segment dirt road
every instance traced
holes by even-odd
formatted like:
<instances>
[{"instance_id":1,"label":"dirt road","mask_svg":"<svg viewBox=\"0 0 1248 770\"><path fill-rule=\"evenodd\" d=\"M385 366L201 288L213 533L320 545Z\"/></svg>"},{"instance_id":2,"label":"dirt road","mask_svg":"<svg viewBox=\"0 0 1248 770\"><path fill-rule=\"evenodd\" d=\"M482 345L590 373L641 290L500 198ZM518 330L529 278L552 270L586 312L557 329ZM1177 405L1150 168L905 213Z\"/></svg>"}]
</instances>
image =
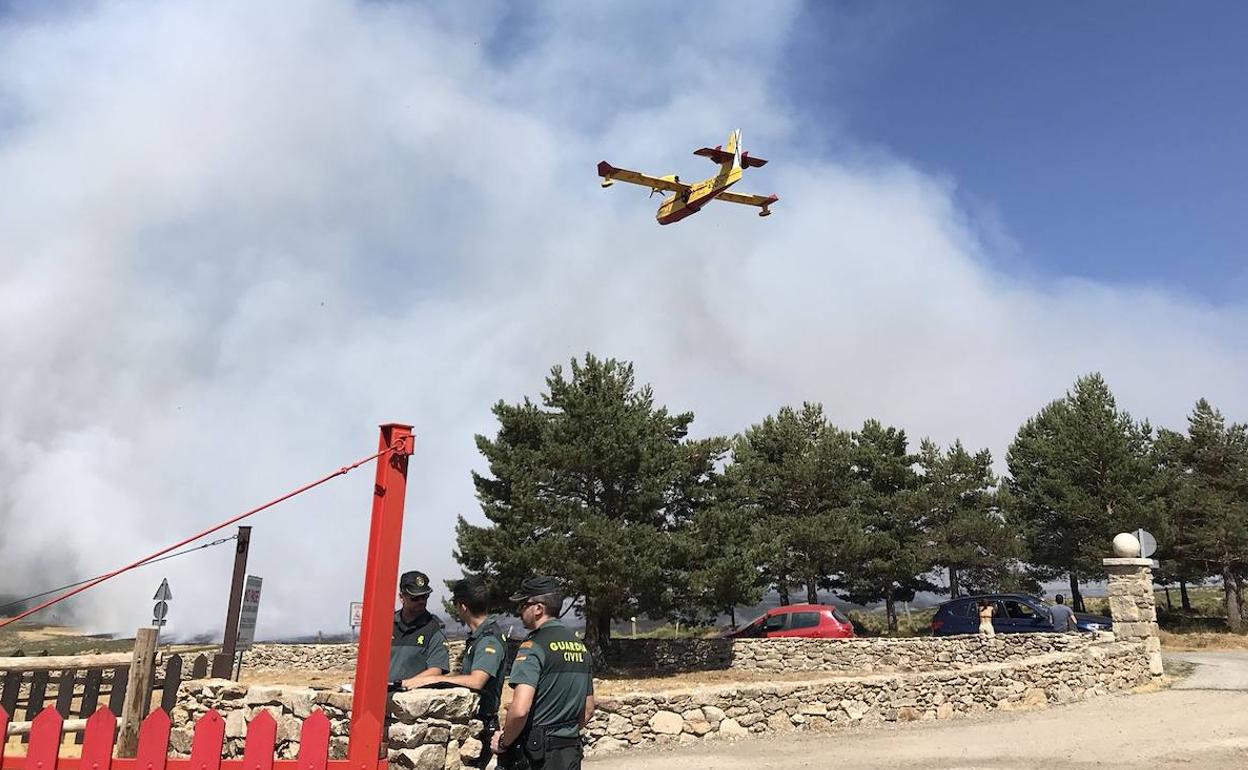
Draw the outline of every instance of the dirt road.
<instances>
[{"instance_id":1,"label":"dirt road","mask_svg":"<svg viewBox=\"0 0 1248 770\"><path fill-rule=\"evenodd\" d=\"M1183 661L1192 673L1170 689L1107 697L1088 702L1030 712L1014 712L970 720L918 723L789 738L747 740L643 754L636 753L587 761L586 770L622 770L643 767L647 770L741 770L761 768L836 768L840 770L944 768L948 770L1016 770L1053 767L1122 770L1143 768L1200 768L1204 770L1238 770L1248 765L1248 652L1184 653L1167 656L1167 661Z\"/></svg>"}]
</instances>

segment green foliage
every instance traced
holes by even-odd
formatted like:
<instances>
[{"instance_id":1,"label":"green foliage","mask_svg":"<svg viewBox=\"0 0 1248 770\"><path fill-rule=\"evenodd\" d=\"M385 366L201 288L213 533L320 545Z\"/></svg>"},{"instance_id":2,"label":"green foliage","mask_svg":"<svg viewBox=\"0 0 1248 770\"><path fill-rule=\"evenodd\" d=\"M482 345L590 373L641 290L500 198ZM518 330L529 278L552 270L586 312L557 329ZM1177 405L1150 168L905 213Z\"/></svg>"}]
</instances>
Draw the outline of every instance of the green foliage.
<instances>
[{"instance_id":1,"label":"green foliage","mask_svg":"<svg viewBox=\"0 0 1248 770\"><path fill-rule=\"evenodd\" d=\"M895 627L890 628L888 612L861 610L852 610L846 613L854 628L856 637L910 637L931 635L930 623L935 613L935 607L900 614L895 623Z\"/></svg>"},{"instance_id":2,"label":"green foliage","mask_svg":"<svg viewBox=\"0 0 1248 770\"><path fill-rule=\"evenodd\" d=\"M919 480L914 468L917 457L908 451L908 440L903 430L884 426L876 420L867 420L861 431L854 433L851 453L854 502L857 522L862 529L852 569L846 569L841 582L841 591L851 602L863 604L884 600L889 630L897 631L896 601L912 601L917 591L937 588L926 576L934 569L933 551L929 546L924 512L915 495Z\"/></svg>"},{"instance_id":3,"label":"green foliage","mask_svg":"<svg viewBox=\"0 0 1248 770\"><path fill-rule=\"evenodd\" d=\"M558 365L551 370L540 406L527 399L518 404L497 403L493 411L500 425L496 437L477 436L477 446L488 462L489 474L473 476L481 508L490 525L478 526L459 518L456 559L468 570L483 575L492 584L494 605L505 608L507 592L534 573L560 577L586 617L586 641L597 649L609 639L611 619L640 615L662 616L672 611L687 582L678 535L712 499L714 468L727 449L725 439L689 440L687 436L693 413L672 414L655 404L650 386L637 387L632 365L587 355L583 363L573 360L569 378Z\"/></svg>"},{"instance_id":4,"label":"green foliage","mask_svg":"<svg viewBox=\"0 0 1248 770\"><path fill-rule=\"evenodd\" d=\"M1241 630L1240 579L1248 570L1248 428L1240 424L1227 425L1223 415L1205 400L1200 399L1189 416L1187 436L1164 430L1158 440L1157 456L1166 492L1166 509L1170 522L1170 536L1166 551L1176 565L1172 570L1184 576L1217 574L1223 581L1225 614L1232 632Z\"/></svg>"},{"instance_id":5,"label":"green foliage","mask_svg":"<svg viewBox=\"0 0 1248 770\"><path fill-rule=\"evenodd\" d=\"M1035 583L1020 572L1024 546L1016 528L999 504L997 492L998 479L993 472L991 454L986 448L971 456L959 441L944 452L930 440L923 440L917 461L923 477L913 499L924 518L934 562L948 569L950 597L965 593L987 593L1019 589Z\"/></svg>"},{"instance_id":6,"label":"green foliage","mask_svg":"<svg viewBox=\"0 0 1248 770\"><path fill-rule=\"evenodd\" d=\"M853 502L852 443L850 436L827 423L820 405L807 403L799 411L788 407L746 430L733 444L733 463L725 469L724 499L744 521L751 522L764 582L787 598L790 585L804 586L809 600L813 602L816 590L849 564L857 529L851 507Z\"/></svg>"},{"instance_id":7,"label":"green foliage","mask_svg":"<svg viewBox=\"0 0 1248 770\"><path fill-rule=\"evenodd\" d=\"M1080 378L1065 398L1052 402L1021 427L1006 456L1010 474L1007 483L1019 522L1023 525L1030 563L1070 574L1072 598L1077 608L1082 606L1078 583L1080 575L1099 574L1107 547L1116 532L1144 527L1152 529L1162 526L1157 481L1151 457L1152 430L1147 422L1137 423L1125 412L1118 410L1113 395L1099 373Z\"/></svg>"},{"instance_id":8,"label":"green foliage","mask_svg":"<svg viewBox=\"0 0 1248 770\"><path fill-rule=\"evenodd\" d=\"M757 604L763 596L764 582L759 566L768 553L758 528L745 509L729 505L715 505L696 512L689 528L683 533L678 547L685 558L686 589L677 600L677 615L687 622L713 622L720 613L733 614L737 606Z\"/></svg>"}]
</instances>

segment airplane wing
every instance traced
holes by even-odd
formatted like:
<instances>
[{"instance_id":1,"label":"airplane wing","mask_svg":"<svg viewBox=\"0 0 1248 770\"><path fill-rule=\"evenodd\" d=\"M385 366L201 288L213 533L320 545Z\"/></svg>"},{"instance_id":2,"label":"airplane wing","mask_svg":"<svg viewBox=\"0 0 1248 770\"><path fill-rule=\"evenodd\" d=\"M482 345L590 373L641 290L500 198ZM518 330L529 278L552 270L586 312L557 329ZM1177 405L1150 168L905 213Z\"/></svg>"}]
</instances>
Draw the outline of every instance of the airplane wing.
<instances>
[{"instance_id":1,"label":"airplane wing","mask_svg":"<svg viewBox=\"0 0 1248 770\"><path fill-rule=\"evenodd\" d=\"M765 210L772 204L779 200L778 196L773 194L769 196L741 194L726 191L717 194L716 199L732 203L756 206Z\"/></svg>"},{"instance_id":2,"label":"airplane wing","mask_svg":"<svg viewBox=\"0 0 1248 770\"><path fill-rule=\"evenodd\" d=\"M679 193L689 191L692 186L676 181L647 175L625 169L615 168L604 160L597 165L598 175L605 180L615 180L646 187L652 189Z\"/></svg>"}]
</instances>

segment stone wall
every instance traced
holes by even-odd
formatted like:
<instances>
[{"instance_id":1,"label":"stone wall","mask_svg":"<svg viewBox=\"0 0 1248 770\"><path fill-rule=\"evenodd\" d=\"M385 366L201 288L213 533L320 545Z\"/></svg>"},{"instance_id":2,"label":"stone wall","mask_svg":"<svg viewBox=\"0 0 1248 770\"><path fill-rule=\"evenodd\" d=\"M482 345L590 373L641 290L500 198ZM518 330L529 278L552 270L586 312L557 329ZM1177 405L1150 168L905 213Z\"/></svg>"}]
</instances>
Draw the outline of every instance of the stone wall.
<instances>
[{"instance_id":1,"label":"stone wall","mask_svg":"<svg viewBox=\"0 0 1248 770\"><path fill-rule=\"evenodd\" d=\"M248 669L280 669L325 671L330 670L352 671L355 667L357 644L286 644L268 643L254 645L243 653L242 666Z\"/></svg>"},{"instance_id":2,"label":"stone wall","mask_svg":"<svg viewBox=\"0 0 1248 770\"><path fill-rule=\"evenodd\" d=\"M995 710L1011 710L1086 699L1150 682L1148 656L1140 643L1104 641L1052 651L1029 659L986 663L993 648L1008 645L1007 636L984 642L985 658L977 665L958 670L835 677L824 674L803 682L711 686L655 694L638 693L600 701L598 711L586 730L590 752L599 753L669 743L693 743L706 739L831 729L849 725L905 721L947 719Z\"/></svg>"},{"instance_id":3,"label":"stone wall","mask_svg":"<svg viewBox=\"0 0 1248 770\"><path fill-rule=\"evenodd\" d=\"M241 758L249 722L261 711L270 711L277 723L277 758L297 757L302 720L316 709L324 711L331 721L330 758L345 758L352 696L348 694L288 686L243 685L229 680L211 679L184 682L180 688L178 702L172 713L171 748L179 755L189 754L195 721L210 709L216 709L225 719L225 758ZM391 764L412 770L459 770L465 761L477 758L483 749L479 738L483 725L475 717L479 697L473 691L461 688L419 690L396 694L391 698L387 731Z\"/></svg>"},{"instance_id":4,"label":"stone wall","mask_svg":"<svg viewBox=\"0 0 1248 770\"><path fill-rule=\"evenodd\" d=\"M999 635L991 645L977 636L851 639L817 639L793 638L728 640L716 639L637 640L621 639L612 642L613 665L623 668L669 672L707 670L817 671L859 673L930 671L969 668L988 662L1002 662L1025 659L1052 652L1079 650L1112 638L1111 634L1060 634L1044 633Z\"/></svg>"},{"instance_id":5,"label":"stone wall","mask_svg":"<svg viewBox=\"0 0 1248 770\"><path fill-rule=\"evenodd\" d=\"M972 636L932 638L833 640L789 639L720 641L716 640L621 640L618 648L657 669L689 666L692 661L757 671L806 671L809 675L800 681L739 683L654 692L637 692L599 700L599 712L586 730L587 744L594 753L669 743L898 721L945 719L989 711L1028 708L1092 698L1152 681L1149 649L1141 640L1116 640L1112 633L1003 635L988 639ZM278 721L278 757L297 755L300 720L317 707L332 720L331 757L345 755L351 703L347 694L294 687L247 686L224 680L184 682L174 714L173 748L184 753L189 750L194 719L213 707L226 718L227 756L240 756L248 722L261 710L269 710ZM393 696L388 731L391 761L404 770L454 770L481 752L480 722L472 718L478 700L470 690L419 690ZM301 658L287 657L276 667L285 668Z\"/></svg>"},{"instance_id":6,"label":"stone wall","mask_svg":"<svg viewBox=\"0 0 1248 770\"><path fill-rule=\"evenodd\" d=\"M255 645L243 653L243 667L250 669L271 669L327 671L332 670L353 671L356 665L357 644L289 644L267 643ZM465 646L464 640L453 640L446 643L451 658L452 670L456 670Z\"/></svg>"}]
</instances>

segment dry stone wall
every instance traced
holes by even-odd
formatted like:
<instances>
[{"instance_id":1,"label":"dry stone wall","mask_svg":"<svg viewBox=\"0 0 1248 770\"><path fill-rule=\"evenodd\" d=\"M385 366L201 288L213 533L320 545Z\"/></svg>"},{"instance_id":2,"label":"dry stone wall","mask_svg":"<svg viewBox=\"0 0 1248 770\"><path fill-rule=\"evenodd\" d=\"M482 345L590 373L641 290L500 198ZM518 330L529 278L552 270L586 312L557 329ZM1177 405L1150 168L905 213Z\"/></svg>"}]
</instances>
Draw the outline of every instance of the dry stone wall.
<instances>
[{"instance_id":1,"label":"dry stone wall","mask_svg":"<svg viewBox=\"0 0 1248 770\"><path fill-rule=\"evenodd\" d=\"M1120 640L1110 633L1090 634L1033 634L895 639L818 640L808 639L729 640L618 640L613 651L628 663L653 671L726 668L763 672L808 672L802 681L723 685L659 692L636 692L602 700L585 736L592 753L655 745L899 721L948 719L982 712L1036 707L1092 698L1152 681L1151 650L1141 639ZM296 756L300 721L315 708L325 711L332 725L331 756L345 755L351 696L299 687L247 686L221 679L184 683L174 714L173 748L189 751L193 720L212 707L226 718L227 756L240 756L248 722L261 710L269 710L278 721L278 756ZM479 754L481 723L474 719L477 697L470 690L418 690L393 696L388 734L391 761L404 770L455 770ZM342 649L316 651L316 645L257 645L270 668L345 668L334 660L354 660L353 645L322 646ZM462 642L451 653L462 654Z\"/></svg>"},{"instance_id":2,"label":"dry stone wall","mask_svg":"<svg viewBox=\"0 0 1248 770\"><path fill-rule=\"evenodd\" d=\"M812 639L800 638L750 639L617 640L613 642L613 664L627 668L643 668L661 672L732 669L758 671L815 671L855 673L929 671L969 668L985 663L1021 660L1049 653L1080 650L1113 638L1112 634L1045 634L1001 634L990 645L978 636L924 637L889 639Z\"/></svg>"},{"instance_id":3,"label":"dry stone wall","mask_svg":"<svg viewBox=\"0 0 1248 770\"><path fill-rule=\"evenodd\" d=\"M330 758L345 758L351 706L351 694L285 686L244 685L229 680L211 679L182 683L178 702L172 713L171 747L180 755L189 754L195 720L212 708L225 718L224 758L241 758L249 722L261 711L269 711L277 722L277 755L280 759L297 757L302 720L315 710L323 711L331 722ZM483 725L475 717L478 701L476 693L465 688L421 689L392 696L387 729L390 763L406 770L457 770L481 755L483 747L479 739Z\"/></svg>"},{"instance_id":4,"label":"dry stone wall","mask_svg":"<svg viewBox=\"0 0 1248 770\"><path fill-rule=\"evenodd\" d=\"M243 666L249 669L309 670L324 671L336 670L351 671L356 667L357 644L289 644L267 643L255 645L243 653ZM459 660L462 656L465 645L464 640L454 640L447 643L453 671L457 668Z\"/></svg>"},{"instance_id":5,"label":"dry stone wall","mask_svg":"<svg viewBox=\"0 0 1248 770\"><path fill-rule=\"evenodd\" d=\"M993 650L1011 644L1002 637L984 641L980 663L960 670L926 671L847 677L821 675L806 682L715 686L662 693L637 693L603 700L586 733L590 752L603 753L638 747L794 731L818 731L853 725L902 721L947 719L994 710L1011 710L1086 699L1151 682L1148 655L1140 643L1104 641L1083 644L1071 641L1069 649L1049 651L1029 659L991 662Z\"/></svg>"}]
</instances>

